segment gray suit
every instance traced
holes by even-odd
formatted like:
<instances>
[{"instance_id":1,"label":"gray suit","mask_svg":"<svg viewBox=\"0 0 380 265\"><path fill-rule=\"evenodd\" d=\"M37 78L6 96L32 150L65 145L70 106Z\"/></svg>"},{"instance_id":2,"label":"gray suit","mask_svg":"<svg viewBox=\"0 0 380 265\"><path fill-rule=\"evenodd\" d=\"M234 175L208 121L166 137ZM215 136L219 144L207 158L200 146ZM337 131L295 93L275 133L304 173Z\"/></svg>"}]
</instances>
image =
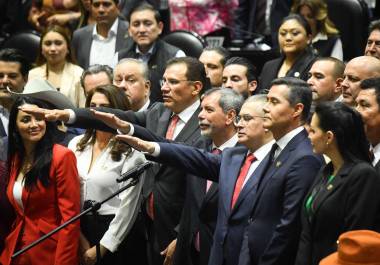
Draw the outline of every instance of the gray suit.
<instances>
[{"instance_id":1,"label":"gray suit","mask_svg":"<svg viewBox=\"0 0 380 265\"><path fill-rule=\"evenodd\" d=\"M89 66L89 61L92 42L93 39L92 34L95 25L90 25L79 29L74 32L72 42L72 48L76 59L78 63L83 69L87 69ZM116 43L115 52L116 52L127 47L128 29L128 22L124 21L119 18L117 34L116 39Z\"/></svg>"}]
</instances>

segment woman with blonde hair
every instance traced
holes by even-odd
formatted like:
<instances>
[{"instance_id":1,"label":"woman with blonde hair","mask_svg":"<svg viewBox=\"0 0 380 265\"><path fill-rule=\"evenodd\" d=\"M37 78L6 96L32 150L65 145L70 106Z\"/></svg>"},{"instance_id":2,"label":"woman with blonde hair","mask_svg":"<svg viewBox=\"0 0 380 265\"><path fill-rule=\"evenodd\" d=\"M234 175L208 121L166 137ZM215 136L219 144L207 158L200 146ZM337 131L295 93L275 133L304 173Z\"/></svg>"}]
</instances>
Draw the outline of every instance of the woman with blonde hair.
<instances>
[{"instance_id":1,"label":"woman with blonde hair","mask_svg":"<svg viewBox=\"0 0 380 265\"><path fill-rule=\"evenodd\" d=\"M333 22L329 19L328 14L327 3L323 0L297 0L293 5L291 11L298 14L302 15L308 22L311 28L312 32L312 43L313 47L317 50L320 56L325 57L331 56L341 60L343 60L343 53L342 44L341 40L339 36L339 30L335 26Z\"/></svg>"}]
</instances>

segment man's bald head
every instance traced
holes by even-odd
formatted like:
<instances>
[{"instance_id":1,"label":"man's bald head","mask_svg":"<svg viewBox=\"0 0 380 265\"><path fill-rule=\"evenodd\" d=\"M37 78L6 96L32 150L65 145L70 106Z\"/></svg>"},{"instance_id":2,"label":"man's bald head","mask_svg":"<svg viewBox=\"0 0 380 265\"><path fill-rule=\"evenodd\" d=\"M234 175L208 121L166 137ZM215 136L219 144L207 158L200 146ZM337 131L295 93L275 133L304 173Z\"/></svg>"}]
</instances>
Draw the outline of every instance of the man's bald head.
<instances>
[{"instance_id":1,"label":"man's bald head","mask_svg":"<svg viewBox=\"0 0 380 265\"><path fill-rule=\"evenodd\" d=\"M356 57L349 61L346 66L344 73L344 79L342 83L343 97L343 102L351 106L356 106L355 100L360 90L360 82L365 79L376 77L380 77L380 60L374 57L368 56L359 56L361 57Z\"/></svg>"}]
</instances>

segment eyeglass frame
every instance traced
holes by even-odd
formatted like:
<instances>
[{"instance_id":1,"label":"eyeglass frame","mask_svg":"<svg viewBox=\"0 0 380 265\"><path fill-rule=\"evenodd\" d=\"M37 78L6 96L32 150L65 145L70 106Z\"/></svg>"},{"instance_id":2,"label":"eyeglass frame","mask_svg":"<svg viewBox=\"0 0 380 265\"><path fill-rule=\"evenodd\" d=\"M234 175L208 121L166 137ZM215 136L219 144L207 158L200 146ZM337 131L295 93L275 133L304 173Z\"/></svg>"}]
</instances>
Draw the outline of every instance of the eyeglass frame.
<instances>
[{"instance_id":1,"label":"eyeglass frame","mask_svg":"<svg viewBox=\"0 0 380 265\"><path fill-rule=\"evenodd\" d=\"M159 82L160 86L163 87L165 83L170 87L177 85L181 82L195 82L197 81L189 80L185 80L169 79L161 79ZM171 83L174 81L179 83L173 83L175 84Z\"/></svg>"},{"instance_id":2,"label":"eyeglass frame","mask_svg":"<svg viewBox=\"0 0 380 265\"><path fill-rule=\"evenodd\" d=\"M235 126L239 124L241 122L239 121L244 121L245 125L246 124L250 123L248 122L255 119L256 118L265 119L265 117L256 115L243 114L245 115L239 115L235 116L234 121Z\"/></svg>"}]
</instances>

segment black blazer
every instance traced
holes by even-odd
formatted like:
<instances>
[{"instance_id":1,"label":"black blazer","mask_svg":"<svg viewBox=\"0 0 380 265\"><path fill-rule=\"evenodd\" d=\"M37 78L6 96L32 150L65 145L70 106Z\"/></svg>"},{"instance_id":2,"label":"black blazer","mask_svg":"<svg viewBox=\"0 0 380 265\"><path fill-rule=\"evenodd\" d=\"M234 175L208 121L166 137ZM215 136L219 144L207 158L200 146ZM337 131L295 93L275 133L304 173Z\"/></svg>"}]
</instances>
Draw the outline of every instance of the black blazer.
<instances>
[{"instance_id":1,"label":"black blazer","mask_svg":"<svg viewBox=\"0 0 380 265\"><path fill-rule=\"evenodd\" d=\"M363 162L359 163L345 163L333 180L329 183L325 183L328 176L332 174L333 170L332 163L329 164L321 171L312 187L308 193L302 206L302 211L301 215L302 223L302 232L295 265L315 265L319 264L320 260L337 250L337 246L336 242L340 234L352 230L358 230L362 229L379 231L380 199L379 195L380 187L380 177L374 168L370 164ZM313 191L320 188L320 190L315 197L313 205L314 214L308 215L305 208L305 204L307 199Z\"/></svg>"},{"instance_id":2,"label":"black blazer","mask_svg":"<svg viewBox=\"0 0 380 265\"><path fill-rule=\"evenodd\" d=\"M153 224L155 233L157 252L165 249L171 241L177 237L175 228L179 223L184 203L186 188L185 190L186 171L160 164L156 164L147 171L147 176L143 188L143 195L145 199L153 191L154 201L154 210L155 216ZM155 103L147 110L142 112L124 111L115 109L103 108L99 109L115 114L120 118L148 129L139 129L139 126L135 126L134 136L150 141L154 141L165 136L169 123L172 112L161 103ZM175 140L190 145L200 144L199 138L201 137L198 121L199 108L186 124ZM105 125L105 124L94 118L89 109L75 109L76 119L75 123L70 125L75 127L86 128L92 128L114 132L114 130Z\"/></svg>"},{"instance_id":3,"label":"black blazer","mask_svg":"<svg viewBox=\"0 0 380 265\"><path fill-rule=\"evenodd\" d=\"M281 66L284 60L284 55L282 57L275 59L269 61L264 64L262 71L259 77L258 88L258 93L266 93L269 91L271 82L276 79ZM307 49L304 53L300 55L293 65L286 74L286 77L294 77L299 78L306 81L308 78L308 73L310 69L316 58L314 54L311 49Z\"/></svg>"}]
</instances>

